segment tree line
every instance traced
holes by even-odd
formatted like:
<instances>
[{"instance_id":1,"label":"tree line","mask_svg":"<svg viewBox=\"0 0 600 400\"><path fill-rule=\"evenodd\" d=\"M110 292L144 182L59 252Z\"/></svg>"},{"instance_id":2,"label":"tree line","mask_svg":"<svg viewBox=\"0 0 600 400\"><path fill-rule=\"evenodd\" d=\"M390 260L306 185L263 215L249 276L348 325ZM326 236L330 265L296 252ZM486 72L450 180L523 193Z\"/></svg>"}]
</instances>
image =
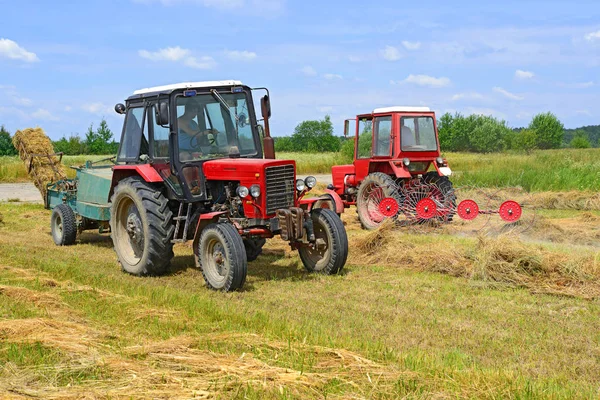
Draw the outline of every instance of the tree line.
<instances>
[{"instance_id":1,"label":"tree line","mask_svg":"<svg viewBox=\"0 0 600 400\"><path fill-rule=\"evenodd\" d=\"M487 153L508 150L520 150L528 152L536 149L579 148L600 147L600 125L586 126L575 129L565 129L561 121L553 114L548 112L535 115L527 127L517 128L509 128L505 121L491 116L480 115L444 114L438 119L438 126L440 146L443 151L472 152ZM335 136L331 118L327 115L321 120L306 120L297 125L292 135L275 137L275 149L279 152L306 152L310 153L331 152L341 152L347 159L352 159L354 148L354 141L344 137ZM53 142L55 151L70 155L99 154L117 154L118 145L104 118L95 130L91 124L83 138L78 135L72 135ZM0 156L17 155L12 143L10 133L1 125L0 130Z\"/></svg>"}]
</instances>

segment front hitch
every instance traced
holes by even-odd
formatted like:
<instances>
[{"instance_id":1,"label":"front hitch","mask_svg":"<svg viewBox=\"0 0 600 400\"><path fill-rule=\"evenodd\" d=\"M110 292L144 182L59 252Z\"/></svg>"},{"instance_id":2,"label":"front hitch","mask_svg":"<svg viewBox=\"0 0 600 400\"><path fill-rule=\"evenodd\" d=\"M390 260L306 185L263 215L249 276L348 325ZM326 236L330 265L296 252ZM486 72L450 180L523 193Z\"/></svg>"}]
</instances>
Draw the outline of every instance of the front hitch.
<instances>
[{"instance_id":1,"label":"front hitch","mask_svg":"<svg viewBox=\"0 0 600 400\"><path fill-rule=\"evenodd\" d=\"M281 209L276 212L279 220L280 230L281 231L280 235L283 240L294 242L306 242L315 243L315 237L312 219L309 213L301 208L297 207L293 207L288 209Z\"/></svg>"}]
</instances>

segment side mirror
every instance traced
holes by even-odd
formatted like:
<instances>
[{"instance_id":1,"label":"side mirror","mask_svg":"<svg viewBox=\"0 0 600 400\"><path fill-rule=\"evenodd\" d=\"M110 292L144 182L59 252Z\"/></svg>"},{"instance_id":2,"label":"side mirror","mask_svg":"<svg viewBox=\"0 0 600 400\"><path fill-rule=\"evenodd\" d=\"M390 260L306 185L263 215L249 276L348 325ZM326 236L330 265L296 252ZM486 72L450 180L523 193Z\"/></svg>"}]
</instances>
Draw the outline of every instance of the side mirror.
<instances>
[{"instance_id":1,"label":"side mirror","mask_svg":"<svg viewBox=\"0 0 600 400\"><path fill-rule=\"evenodd\" d=\"M261 108L262 118L267 119L271 117L271 113L270 100L268 95L266 95L261 98Z\"/></svg>"},{"instance_id":2,"label":"side mirror","mask_svg":"<svg viewBox=\"0 0 600 400\"><path fill-rule=\"evenodd\" d=\"M125 114L126 110L126 107L121 103L117 103L114 108L116 113L121 114Z\"/></svg>"},{"instance_id":3,"label":"side mirror","mask_svg":"<svg viewBox=\"0 0 600 400\"><path fill-rule=\"evenodd\" d=\"M345 120L344 123L344 136L347 137L349 133L349 128L350 122L349 120Z\"/></svg>"},{"instance_id":4,"label":"side mirror","mask_svg":"<svg viewBox=\"0 0 600 400\"><path fill-rule=\"evenodd\" d=\"M158 125L164 126L169 124L169 117L168 106L167 102L159 102L155 108L155 113L156 121Z\"/></svg>"}]
</instances>

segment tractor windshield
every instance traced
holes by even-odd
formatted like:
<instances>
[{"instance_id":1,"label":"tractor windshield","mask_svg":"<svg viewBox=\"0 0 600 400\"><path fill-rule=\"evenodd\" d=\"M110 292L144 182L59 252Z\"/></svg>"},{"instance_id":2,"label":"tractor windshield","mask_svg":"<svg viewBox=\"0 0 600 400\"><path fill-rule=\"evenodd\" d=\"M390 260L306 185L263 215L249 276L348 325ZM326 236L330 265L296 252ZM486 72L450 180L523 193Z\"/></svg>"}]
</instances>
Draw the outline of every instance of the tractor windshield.
<instances>
[{"instance_id":1,"label":"tractor windshield","mask_svg":"<svg viewBox=\"0 0 600 400\"><path fill-rule=\"evenodd\" d=\"M437 151L437 143L433 117L423 116L421 117L401 117L401 147L402 151L411 152Z\"/></svg>"},{"instance_id":2,"label":"tractor windshield","mask_svg":"<svg viewBox=\"0 0 600 400\"><path fill-rule=\"evenodd\" d=\"M206 94L189 97L177 96L177 126L179 153L180 161L184 162L225 157L237 148L241 156L250 156L258 154L250 120L246 93L240 93L223 93L216 97L210 94Z\"/></svg>"}]
</instances>

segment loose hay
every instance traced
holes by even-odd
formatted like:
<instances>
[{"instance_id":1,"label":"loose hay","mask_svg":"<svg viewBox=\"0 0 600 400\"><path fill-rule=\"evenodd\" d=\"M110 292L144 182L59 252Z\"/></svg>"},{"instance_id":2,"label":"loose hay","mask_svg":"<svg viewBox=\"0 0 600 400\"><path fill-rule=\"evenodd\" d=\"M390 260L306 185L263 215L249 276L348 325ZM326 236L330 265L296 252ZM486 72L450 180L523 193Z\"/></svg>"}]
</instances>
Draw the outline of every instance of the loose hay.
<instances>
[{"instance_id":1,"label":"loose hay","mask_svg":"<svg viewBox=\"0 0 600 400\"><path fill-rule=\"evenodd\" d=\"M28 174L41 194L44 200L46 199L47 185L52 182L66 178L66 172L58 157L54 156L54 149L51 141L41 128L29 128L17 131L13 138L13 145L18 150L20 158L25 164Z\"/></svg>"}]
</instances>

